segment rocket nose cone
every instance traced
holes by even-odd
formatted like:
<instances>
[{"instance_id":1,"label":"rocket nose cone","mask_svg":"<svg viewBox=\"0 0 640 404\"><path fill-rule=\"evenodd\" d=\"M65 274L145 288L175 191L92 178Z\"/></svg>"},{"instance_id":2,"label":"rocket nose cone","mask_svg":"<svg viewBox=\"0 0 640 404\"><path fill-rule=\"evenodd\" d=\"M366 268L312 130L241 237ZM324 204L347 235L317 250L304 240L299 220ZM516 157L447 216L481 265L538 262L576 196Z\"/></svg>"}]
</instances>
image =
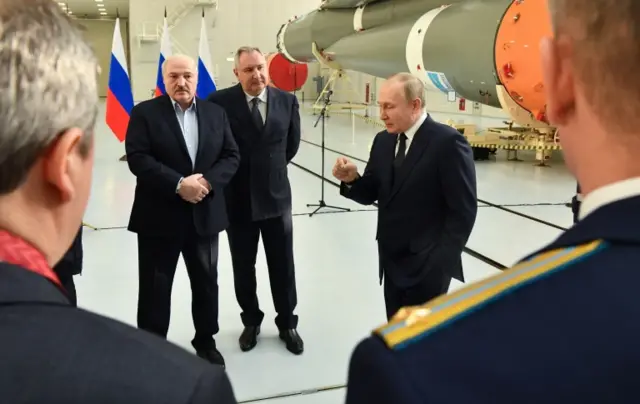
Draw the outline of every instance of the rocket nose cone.
<instances>
[{"instance_id":1,"label":"rocket nose cone","mask_svg":"<svg viewBox=\"0 0 640 404\"><path fill-rule=\"evenodd\" d=\"M545 2L513 2L506 11L498 28L495 44L495 65L500 81L514 101L526 110L535 115L537 111L545 110L546 101L543 89L542 67L540 61L540 51L538 45L542 38L552 36L551 20Z\"/></svg>"}]
</instances>

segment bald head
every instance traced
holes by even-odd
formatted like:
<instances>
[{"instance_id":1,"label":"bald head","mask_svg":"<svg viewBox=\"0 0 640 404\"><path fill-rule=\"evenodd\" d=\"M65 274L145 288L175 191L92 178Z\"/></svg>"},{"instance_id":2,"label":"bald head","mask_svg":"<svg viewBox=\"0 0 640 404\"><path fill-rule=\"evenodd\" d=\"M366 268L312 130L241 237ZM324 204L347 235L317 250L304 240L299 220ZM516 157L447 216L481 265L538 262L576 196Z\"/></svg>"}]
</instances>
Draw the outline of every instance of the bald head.
<instances>
[{"instance_id":1,"label":"bald head","mask_svg":"<svg viewBox=\"0 0 640 404\"><path fill-rule=\"evenodd\" d=\"M638 71L640 64L640 0L548 0L551 17L556 37L560 46L559 51L568 55L574 73L576 85L593 107L594 112L608 129L619 132L635 132L640 124L640 75Z\"/></svg>"},{"instance_id":2,"label":"bald head","mask_svg":"<svg viewBox=\"0 0 640 404\"><path fill-rule=\"evenodd\" d=\"M420 79L409 73L400 73L392 76L387 79L382 86L378 98L378 103L380 107L380 118L384 121L386 128L389 133L401 133L406 131L414 125L423 112L425 104L425 90L424 85Z\"/></svg>"},{"instance_id":3,"label":"bald head","mask_svg":"<svg viewBox=\"0 0 640 404\"><path fill-rule=\"evenodd\" d=\"M162 66L163 78L167 94L174 100L184 109L188 108L195 96L195 92L197 84L197 69L195 61L191 57L184 55L172 55L165 60Z\"/></svg>"},{"instance_id":4,"label":"bald head","mask_svg":"<svg viewBox=\"0 0 640 404\"><path fill-rule=\"evenodd\" d=\"M419 78L412 74L403 72L391 76L387 79L388 84L401 86L404 97L409 104L415 100L419 100L421 107L425 107L425 87L423 82Z\"/></svg>"},{"instance_id":5,"label":"bald head","mask_svg":"<svg viewBox=\"0 0 640 404\"><path fill-rule=\"evenodd\" d=\"M177 55L172 55L166 58L162 65L162 70L163 76L166 75L169 68L170 67L177 64L186 66L190 68L191 70L196 71L197 69L196 63L194 59L189 56L181 54L175 54Z\"/></svg>"}]
</instances>

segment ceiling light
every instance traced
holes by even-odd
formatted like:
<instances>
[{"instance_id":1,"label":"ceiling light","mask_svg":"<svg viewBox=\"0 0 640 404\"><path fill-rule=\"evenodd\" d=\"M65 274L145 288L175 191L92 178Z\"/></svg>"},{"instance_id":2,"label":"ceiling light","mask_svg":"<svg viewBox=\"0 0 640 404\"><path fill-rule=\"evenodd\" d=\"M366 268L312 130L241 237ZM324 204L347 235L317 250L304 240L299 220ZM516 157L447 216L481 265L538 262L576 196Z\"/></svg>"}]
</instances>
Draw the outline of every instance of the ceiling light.
<instances>
[{"instance_id":1,"label":"ceiling light","mask_svg":"<svg viewBox=\"0 0 640 404\"><path fill-rule=\"evenodd\" d=\"M99 14L104 16L108 14L105 12L99 12L101 13Z\"/></svg>"}]
</instances>

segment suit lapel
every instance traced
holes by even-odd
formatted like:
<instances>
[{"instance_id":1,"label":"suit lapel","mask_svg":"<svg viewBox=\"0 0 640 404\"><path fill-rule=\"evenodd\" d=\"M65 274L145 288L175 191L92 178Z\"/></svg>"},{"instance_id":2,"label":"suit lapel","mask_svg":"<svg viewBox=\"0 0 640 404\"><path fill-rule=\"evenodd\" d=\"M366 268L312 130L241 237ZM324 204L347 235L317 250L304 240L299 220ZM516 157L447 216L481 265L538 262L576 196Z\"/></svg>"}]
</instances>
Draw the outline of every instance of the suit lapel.
<instances>
[{"instance_id":1,"label":"suit lapel","mask_svg":"<svg viewBox=\"0 0 640 404\"><path fill-rule=\"evenodd\" d=\"M198 148L196 154L196 160L194 163L194 167L196 167L202 156L202 152L205 148L205 143L207 140L207 136L204 135L208 132L208 128L204 119L205 111L204 112L205 104L204 106L205 101L196 97L196 113L198 125Z\"/></svg>"},{"instance_id":2,"label":"suit lapel","mask_svg":"<svg viewBox=\"0 0 640 404\"><path fill-rule=\"evenodd\" d=\"M162 115L169 127L171 131L176 137L185 156L190 159L187 147L182 130L178 121L173 103L169 96L165 95L162 101L163 111L164 113Z\"/></svg>"},{"instance_id":3,"label":"suit lapel","mask_svg":"<svg viewBox=\"0 0 640 404\"><path fill-rule=\"evenodd\" d=\"M238 103L239 110L244 112L239 118L243 120L246 119L250 121L252 126L258 134L261 134L265 128L258 128L255 123L252 117L251 112L251 108L248 101L245 93L240 84L236 85L236 99ZM267 108L268 108L269 103L268 101Z\"/></svg>"},{"instance_id":4,"label":"suit lapel","mask_svg":"<svg viewBox=\"0 0 640 404\"><path fill-rule=\"evenodd\" d=\"M427 118L417 131L414 136L410 144L406 158L395 177L392 189L387 204L396 195L401 188L404 182L409 176L417 163L420 159L431 139L429 131L431 124L431 119L428 115Z\"/></svg>"},{"instance_id":5,"label":"suit lapel","mask_svg":"<svg viewBox=\"0 0 640 404\"><path fill-rule=\"evenodd\" d=\"M382 138L385 142L381 143L382 157L383 160L380 163L381 170L383 170L381 177L381 187L382 185L381 195L387 195L387 198L379 201L383 206L391 195L393 183L393 162L395 155L396 135L386 133L386 137Z\"/></svg>"},{"instance_id":6,"label":"suit lapel","mask_svg":"<svg viewBox=\"0 0 640 404\"><path fill-rule=\"evenodd\" d=\"M242 88L241 84L237 84L234 89L235 94L235 98L239 108L239 111L243 111L241 118L245 120L245 113L250 117L251 112L247 101L246 96Z\"/></svg>"},{"instance_id":7,"label":"suit lapel","mask_svg":"<svg viewBox=\"0 0 640 404\"><path fill-rule=\"evenodd\" d=\"M273 119L272 118L276 115L275 111L277 107L277 93L272 87L268 86L266 88L267 92L266 115L265 120L265 124L263 129L263 133L269 133L270 127Z\"/></svg>"}]
</instances>

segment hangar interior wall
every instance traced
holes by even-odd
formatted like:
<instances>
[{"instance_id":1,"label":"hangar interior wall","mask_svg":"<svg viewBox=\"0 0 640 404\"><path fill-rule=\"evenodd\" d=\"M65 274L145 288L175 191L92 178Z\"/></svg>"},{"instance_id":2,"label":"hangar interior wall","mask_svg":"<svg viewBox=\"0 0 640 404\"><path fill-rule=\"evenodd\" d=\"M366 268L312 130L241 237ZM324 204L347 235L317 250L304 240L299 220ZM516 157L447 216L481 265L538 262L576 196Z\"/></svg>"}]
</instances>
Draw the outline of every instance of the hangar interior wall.
<instances>
[{"instance_id":1,"label":"hangar interior wall","mask_svg":"<svg viewBox=\"0 0 640 404\"><path fill-rule=\"evenodd\" d=\"M238 47L244 45L258 46L265 52L276 52L276 35L282 24L289 19L312 10L319 5L319 0L277 0L277 8L270 0L197 0L202 3L211 2L218 6L195 6L195 0L130 0L129 20L130 70L135 101L140 101L151 97L155 84L160 44L160 37L165 7L167 11L174 53L183 53L197 58L202 10L204 9L207 26L207 32L216 83L220 89L236 84L231 58ZM463 121L470 116L480 116L488 118L499 124L507 117L501 110L467 101L461 111L459 100L449 101L446 94L429 90L427 94L428 111L450 114L453 121ZM384 79L348 70L349 82L342 80L336 84L335 102L365 102L367 83L370 91L368 114L376 117L378 112L375 106L378 90ZM310 64L309 78L298 95L306 101L313 101L318 95L317 84L312 78L322 75L326 81L330 73L316 64Z\"/></svg>"}]
</instances>

